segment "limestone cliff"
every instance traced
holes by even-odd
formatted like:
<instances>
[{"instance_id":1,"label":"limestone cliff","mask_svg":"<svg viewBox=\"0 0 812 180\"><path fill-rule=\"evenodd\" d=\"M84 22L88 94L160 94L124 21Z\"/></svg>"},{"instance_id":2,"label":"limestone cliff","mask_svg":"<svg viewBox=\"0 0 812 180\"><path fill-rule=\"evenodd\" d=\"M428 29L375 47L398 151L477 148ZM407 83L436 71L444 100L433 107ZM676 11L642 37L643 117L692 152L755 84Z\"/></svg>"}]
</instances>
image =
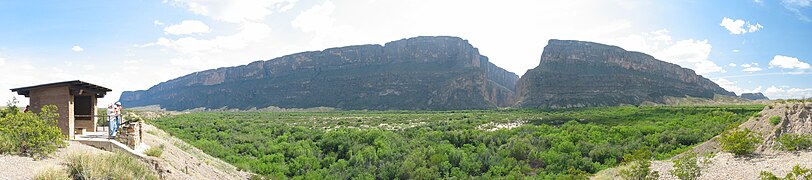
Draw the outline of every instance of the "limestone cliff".
<instances>
[{"instance_id":1,"label":"limestone cliff","mask_svg":"<svg viewBox=\"0 0 812 180\"><path fill-rule=\"evenodd\" d=\"M693 70L681 67L677 65L658 60L649 55L638 52L627 51L619 47L590 42L561 40L550 40L543 51L539 66L526 72L517 83L517 106L524 107L571 107L627 105L637 105L643 102L663 103L665 96L680 97L693 97L712 98L716 94L735 96L735 94L727 91L706 78L695 74Z\"/></svg>"},{"instance_id":2,"label":"limestone cliff","mask_svg":"<svg viewBox=\"0 0 812 180\"><path fill-rule=\"evenodd\" d=\"M302 52L265 61L257 61L246 65L221 68L197 72L153 86L147 90L124 92L119 100L130 107L156 105L171 110L183 110L201 107L214 109L223 107L240 109L261 108L272 106L287 108L330 107L349 109L485 109L514 105L514 87L518 76L494 65L467 41L456 37L416 37L390 42L382 45L360 45L326 49L322 51Z\"/></svg>"}]
</instances>

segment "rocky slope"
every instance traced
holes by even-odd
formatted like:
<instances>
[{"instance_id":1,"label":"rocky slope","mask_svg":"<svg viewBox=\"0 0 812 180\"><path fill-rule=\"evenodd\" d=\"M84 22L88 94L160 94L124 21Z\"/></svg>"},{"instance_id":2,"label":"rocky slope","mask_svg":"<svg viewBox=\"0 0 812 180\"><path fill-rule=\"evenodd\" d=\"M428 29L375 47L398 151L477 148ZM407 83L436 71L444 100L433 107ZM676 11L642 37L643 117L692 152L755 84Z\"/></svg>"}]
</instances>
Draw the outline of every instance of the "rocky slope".
<instances>
[{"instance_id":1,"label":"rocky slope","mask_svg":"<svg viewBox=\"0 0 812 180\"><path fill-rule=\"evenodd\" d=\"M746 99L753 100L769 100L769 98L765 96L761 93L760 92L758 93L742 93L739 97Z\"/></svg>"},{"instance_id":2,"label":"rocky slope","mask_svg":"<svg viewBox=\"0 0 812 180\"><path fill-rule=\"evenodd\" d=\"M716 94L735 96L735 94L727 91L711 81L697 74L692 70L673 64L658 60L649 55L637 52L627 51L619 47L589 42L553 39L549 41L543 52L539 66L528 71L517 83L517 106L534 108L539 107L565 107L608 106L628 104L635 105L645 102L663 103L666 97L689 97L712 98Z\"/></svg>"},{"instance_id":3,"label":"rocky slope","mask_svg":"<svg viewBox=\"0 0 812 180\"><path fill-rule=\"evenodd\" d=\"M183 110L201 107L210 109L225 108L247 109L273 106L285 108L332 107L344 109L483 109L514 105L514 86L518 76L494 65L467 41L456 37L417 37L390 42L382 45L359 45L293 54L265 61L257 61L247 65L214 69L194 73L156 85L146 90L123 93L119 101L130 107L157 105L169 110Z\"/></svg>"},{"instance_id":4,"label":"rocky slope","mask_svg":"<svg viewBox=\"0 0 812 180\"><path fill-rule=\"evenodd\" d=\"M747 121L738 126L738 130L749 129L760 135L762 140L757 147L755 154L743 157L738 157L726 152L722 152L719 141L717 136L708 141L694 147L690 151L701 155L712 153L718 154L710 160L710 165L704 166L700 179L759 179L760 171L769 171L781 177L791 171L793 166L798 165L807 168L812 168L812 151L807 150L797 151L783 151L775 148L781 143L775 141L777 137L786 134L812 135L812 104L802 103L791 103L787 104L773 104L764 108L757 117L752 117ZM660 179L678 179L667 172L673 169L673 161L667 160L652 162L651 170L659 171L661 175ZM782 120L774 126L769 119L775 116Z\"/></svg>"}]
</instances>

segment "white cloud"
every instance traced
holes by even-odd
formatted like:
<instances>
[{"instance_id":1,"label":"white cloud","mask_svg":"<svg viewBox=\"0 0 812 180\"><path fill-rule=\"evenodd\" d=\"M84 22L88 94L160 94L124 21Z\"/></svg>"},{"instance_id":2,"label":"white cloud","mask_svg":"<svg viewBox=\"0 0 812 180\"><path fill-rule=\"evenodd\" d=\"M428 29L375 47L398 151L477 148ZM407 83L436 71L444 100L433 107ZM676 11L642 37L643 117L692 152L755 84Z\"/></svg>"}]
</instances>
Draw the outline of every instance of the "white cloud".
<instances>
[{"instance_id":1,"label":"white cloud","mask_svg":"<svg viewBox=\"0 0 812 180\"><path fill-rule=\"evenodd\" d=\"M743 68L748 68L753 67L753 64L741 64L740 66Z\"/></svg>"},{"instance_id":2,"label":"white cloud","mask_svg":"<svg viewBox=\"0 0 812 180\"><path fill-rule=\"evenodd\" d=\"M608 40L609 44L617 45L627 50L643 52L651 55L660 60L677 64L681 66L693 69L698 74L706 75L715 72L725 73L726 71L714 62L708 59L713 46L706 40L683 39L683 40L674 41L668 30L664 29L653 32L638 34L611 40Z\"/></svg>"},{"instance_id":3,"label":"white cloud","mask_svg":"<svg viewBox=\"0 0 812 180\"><path fill-rule=\"evenodd\" d=\"M178 24L172 25L164 28L164 33L166 34L179 35L207 33L210 32L210 28L207 25L200 21L194 20L185 20Z\"/></svg>"},{"instance_id":4,"label":"white cloud","mask_svg":"<svg viewBox=\"0 0 812 180\"><path fill-rule=\"evenodd\" d=\"M136 46L139 47L162 46L181 53L198 55L208 53L217 52L221 52L224 50L233 50L243 48L254 42L262 41L269 36L272 30L268 25L261 23L253 23L248 22L240 24L240 31L235 34L223 36L218 36L208 39L199 39L195 37L184 37L176 39L160 38L155 42Z\"/></svg>"},{"instance_id":5,"label":"white cloud","mask_svg":"<svg viewBox=\"0 0 812 180\"><path fill-rule=\"evenodd\" d=\"M724 27L726 29L732 34L742 34L755 32L761 29L763 29L763 26L758 23L754 24L751 24L751 23L741 19L731 19L727 17L724 17L720 24L720 26Z\"/></svg>"},{"instance_id":6,"label":"white cloud","mask_svg":"<svg viewBox=\"0 0 812 180\"><path fill-rule=\"evenodd\" d=\"M313 35L313 37L310 42L310 45L314 47L321 47L340 46L347 45L343 43L354 41L349 38L354 37L364 36L361 34L352 27L347 25L338 25L336 18L332 16L336 8L335 4L332 1L328 0L323 3L316 5L304 11L298 15L291 22L291 27Z\"/></svg>"},{"instance_id":7,"label":"white cloud","mask_svg":"<svg viewBox=\"0 0 812 180\"><path fill-rule=\"evenodd\" d=\"M809 22L810 20L801 10L810 7L812 4L810 0L782 0L782 5L788 10L796 15L800 20Z\"/></svg>"},{"instance_id":8,"label":"white cloud","mask_svg":"<svg viewBox=\"0 0 812 180\"><path fill-rule=\"evenodd\" d=\"M764 95L772 99L794 99L807 98L812 97L812 88L794 88L783 86L780 87L772 86L765 90Z\"/></svg>"},{"instance_id":9,"label":"white cloud","mask_svg":"<svg viewBox=\"0 0 812 180\"><path fill-rule=\"evenodd\" d=\"M732 52L737 53L741 51L737 49L733 49Z\"/></svg>"},{"instance_id":10,"label":"white cloud","mask_svg":"<svg viewBox=\"0 0 812 180\"><path fill-rule=\"evenodd\" d=\"M5 63L5 59L4 58L0 58L0 65L4 65Z\"/></svg>"},{"instance_id":11,"label":"white cloud","mask_svg":"<svg viewBox=\"0 0 812 180\"><path fill-rule=\"evenodd\" d=\"M250 21L255 22L259 21L276 11L283 12L292 9L298 0L247 0L229 1L207 0L170 0L164 1L174 5L183 7L196 14L210 17L216 20L235 23Z\"/></svg>"},{"instance_id":12,"label":"white cloud","mask_svg":"<svg viewBox=\"0 0 812 180\"><path fill-rule=\"evenodd\" d=\"M164 23L158 20L154 20L153 23L153 25L157 26L161 26L166 25Z\"/></svg>"},{"instance_id":13,"label":"white cloud","mask_svg":"<svg viewBox=\"0 0 812 180\"><path fill-rule=\"evenodd\" d=\"M761 86L756 87L758 88L752 89L748 89L742 88L736 85L738 82L727 80L729 79L722 78L719 78L715 79L710 79L713 81L721 87L725 89L726 90L736 93L737 95L741 95L743 93L750 93L761 92L762 88Z\"/></svg>"},{"instance_id":14,"label":"white cloud","mask_svg":"<svg viewBox=\"0 0 812 180\"><path fill-rule=\"evenodd\" d=\"M328 0L322 4L316 5L300 14L291 22L291 26L295 28L299 29L304 32L315 32L319 30L332 28L336 20L329 15L333 13L335 6L333 2Z\"/></svg>"},{"instance_id":15,"label":"white cloud","mask_svg":"<svg viewBox=\"0 0 812 180\"><path fill-rule=\"evenodd\" d=\"M734 63L731 63L727 65L730 67L735 67L738 65Z\"/></svg>"},{"instance_id":16,"label":"white cloud","mask_svg":"<svg viewBox=\"0 0 812 180\"><path fill-rule=\"evenodd\" d=\"M789 69L799 69L801 70L810 68L810 64L803 62L798 59L794 57L790 57L781 55L776 55L769 63L770 68L771 67L777 67Z\"/></svg>"},{"instance_id":17,"label":"white cloud","mask_svg":"<svg viewBox=\"0 0 812 180\"><path fill-rule=\"evenodd\" d=\"M744 68L742 71L750 73L761 71L764 69L757 67L747 67L749 68Z\"/></svg>"},{"instance_id":18,"label":"white cloud","mask_svg":"<svg viewBox=\"0 0 812 180\"><path fill-rule=\"evenodd\" d=\"M80 52L84 51L84 49L77 45L74 46L70 49L75 52Z\"/></svg>"}]
</instances>

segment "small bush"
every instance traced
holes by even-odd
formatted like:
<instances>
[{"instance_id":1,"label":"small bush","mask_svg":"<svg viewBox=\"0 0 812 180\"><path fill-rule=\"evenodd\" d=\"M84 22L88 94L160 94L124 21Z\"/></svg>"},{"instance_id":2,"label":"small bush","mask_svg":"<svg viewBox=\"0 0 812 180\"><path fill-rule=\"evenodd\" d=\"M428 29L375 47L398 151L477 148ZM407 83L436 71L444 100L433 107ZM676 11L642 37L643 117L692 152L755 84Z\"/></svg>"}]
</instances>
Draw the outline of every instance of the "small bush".
<instances>
[{"instance_id":1,"label":"small bush","mask_svg":"<svg viewBox=\"0 0 812 180\"><path fill-rule=\"evenodd\" d=\"M701 174L701 169L697 161L697 153L689 153L684 156L677 159L674 162L673 169L669 172L675 176L682 180L693 180L698 178Z\"/></svg>"},{"instance_id":2,"label":"small bush","mask_svg":"<svg viewBox=\"0 0 812 180\"><path fill-rule=\"evenodd\" d=\"M128 155L119 152L112 154L103 154L99 155L83 154L73 154L68 157L66 165L68 174L71 179L158 179L157 175L153 172L144 164L138 160Z\"/></svg>"},{"instance_id":3,"label":"small bush","mask_svg":"<svg viewBox=\"0 0 812 180\"><path fill-rule=\"evenodd\" d=\"M164 147L165 146L161 145L157 147L151 147L144 152L146 155L154 157L160 157L162 154Z\"/></svg>"},{"instance_id":4,"label":"small bush","mask_svg":"<svg viewBox=\"0 0 812 180\"><path fill-rule=\"evenodd\" d=\"M58 148L66 145L64 136L56 125L59 114L57 114L57 107L53 105L47 105L41 109L41 112L37 114L29 112L25 113L6 113L4 118L0 118L0 135L0 149L3 153L18 154L32 157L36 159L48 156L56 151Z\"/></svg>"},{"instance_id":5,"label":"small bush","mask_svg":"<svg viewBox=\"0 0 812 180\"><path fill-rule=\"evenodd\" d=\"M776 125L780 123L781 122L781 118L778 116L773 116L771 117L770 118L770 122L772 125Z\"/></svg>"},{"instance_id":6,"label":"small bush","mask_svg":"<svg viewBox=\"0 0 812 180\"><path fill-rule=\"evenodd\" d=\"M748 129L737 131L729 131L722 135L720 139L720 142L723 150L732 153L737 156L745 155L754 152L756 147L761 140L756 134Z\"/></svg>"},{"instance_id":7,"label":"small bush","mask_svg":"<svg viewBox=\"0 0 812 180\"><path fill-rule=\"evenodd\" d=\"M630 154L625 155L624 158L625 163L630 165L630 167L626 169L622 169L620 172L621 178L629 180L653 180L659 178L659 172L650 170L651 160L653 157L652 152L645 148L644 149L638 150Z\"/></svg>"},{"instance_id":8,"label":"small bush","mask_svg":"<svg viewBox=\"0 0 812 180\"><path fill-rule=\"evenodd\" d=\"M66 171L62 169L49 168L42 171L37 174L34 178L34 180L69 180L71 179Z\"/></svg>"},{"instance_id":9,"label":"small bush","mask_svg":"<svg viewBox=\"0 0 812 180\"><path fill-rule=\"evenodd\" d=\"M803 168L798 165L795 165L790 173L787 174L783 177L778 177L776 176L772 173L768 171L762 171L760 174L760 178L763 180L788 180L805 179L807 180L812 179L812 170L811 170L807 168Z\"/></svg>"},{"instance_id":10,"label":"small bush","mask_svg":"<svg viewBox=\"0 0 812 180\"><path fill-rule=\"evenodd\" d=\"M811 137L807 135L789 134L784 134L779 137L775 140L780 143L778 147L779 149L787 151L794 151L807 149L811 147L812 147L812 137Z\"/></svg>"},{"instance_id":11,"label":"small bush","mask_svg":"<svg viewBox=\"0 0 812 180\"><path fill-rule=\"evenodd\" d=\"M763 115L759 112L754 112L752 116L753 117L757 117L757 118L762 116Z\"/></svg>"}]
</instances>

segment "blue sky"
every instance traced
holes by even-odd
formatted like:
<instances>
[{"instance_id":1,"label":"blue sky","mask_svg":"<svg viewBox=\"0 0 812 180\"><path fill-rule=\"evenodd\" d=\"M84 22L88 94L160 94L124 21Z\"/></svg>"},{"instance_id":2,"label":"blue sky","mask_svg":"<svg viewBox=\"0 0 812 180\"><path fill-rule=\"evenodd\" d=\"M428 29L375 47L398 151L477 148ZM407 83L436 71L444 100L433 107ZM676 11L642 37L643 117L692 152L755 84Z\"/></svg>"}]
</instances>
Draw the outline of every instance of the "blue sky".
<instances>
[{"instance_id":1,"label":"blue sky","mask_svg":"<svg viewBox=\"0 0 812 180\"><path fill-rule=\"evenodd\" d=\"M549 39L567 39L593 41L651 54L659 59L690 68L733 92L763 92L771 98L789 98L812 97L812 52L809 47L812 37L812 2L807 0L711 1L690 0L653 2L638 0L590 1L535 1L417 0L405 1L383 0L254 0L228 1L196 0L143 0L121 1L89 0L54 0L50 1L0 1L0 84L0 90L51 82L79 79L114 89L101 103L115 102L122 91L146 89L158 83L201 70L246 64L258 60L266 60L292 53L359 44L380 44L399 39L423 35L450 35L465 38L499 66L520 75L538 65L541 50ZM4 102L15 95L10 92L0 93L0 101Z\"/></svg>"}]
</instances>

